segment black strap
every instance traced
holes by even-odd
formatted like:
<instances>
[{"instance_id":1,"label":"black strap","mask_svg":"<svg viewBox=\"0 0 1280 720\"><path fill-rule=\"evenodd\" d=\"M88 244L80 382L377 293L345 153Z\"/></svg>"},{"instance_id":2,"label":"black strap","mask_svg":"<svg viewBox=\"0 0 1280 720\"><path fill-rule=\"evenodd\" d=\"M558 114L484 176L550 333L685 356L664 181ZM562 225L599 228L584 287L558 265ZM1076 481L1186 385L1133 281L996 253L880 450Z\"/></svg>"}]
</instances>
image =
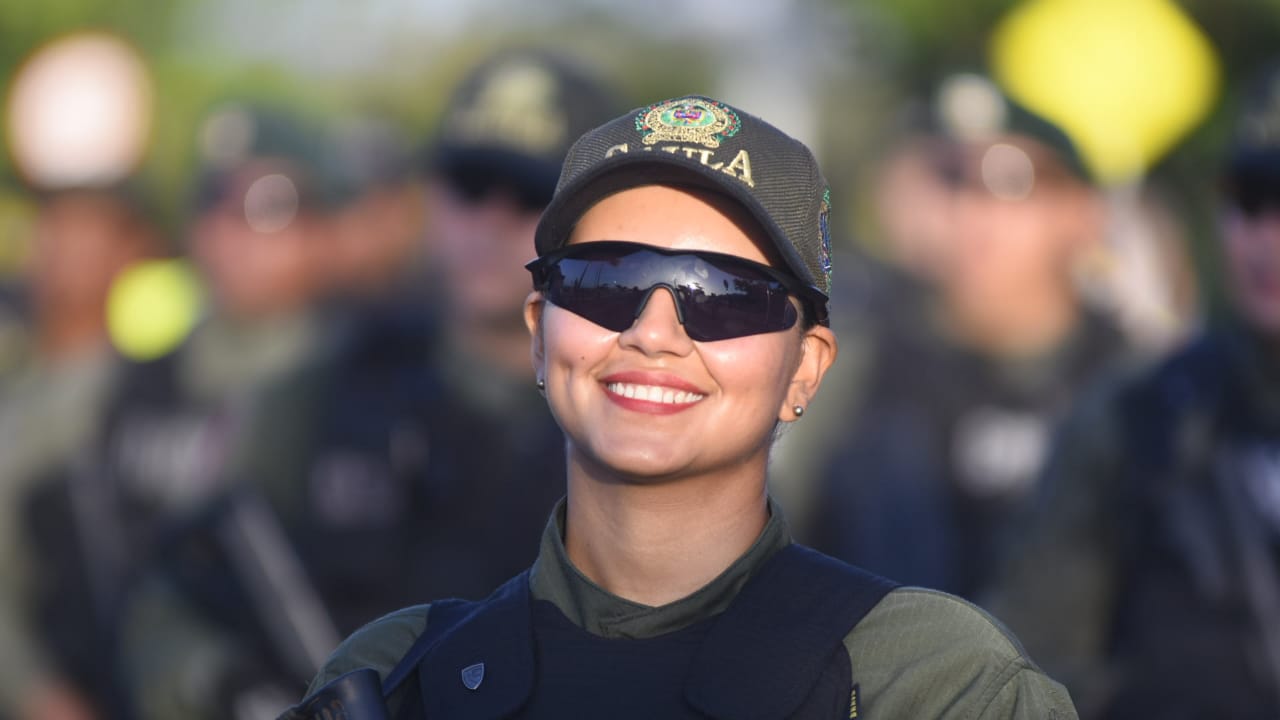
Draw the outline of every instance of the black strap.
<instances>
[{"instance_id":1,"label":"black strap","mask_svg":"<svg viewBox=\"0 0 1280 720\"><path fill-rule=\"evenodd\" d=\"M844 637L898 584L794 543L777 552L744 587L731 606L712 627L694 662L693 670L686 685L686 697L702 711L714 717L744 719L790 717L804 702ZM744 688L769 688L769 693L743 692Z\"/></svg>"},{"instance_id":2,"label":"black strap","mask_svg":"<svg viewBox=\"0 0 1280 720\"><path fill-rule=\"evenodd\" d=\"M277 720L331 720L335 718L344 718L348 720L389 720L388 712L379 689L379 677L376 669L362 668L344 674L331 681L315 693L280 716Z\"/></svg>"},{"instance_id":3,"label":"black strap","mask_svg":"<svg viewBox=\"0 0 1280 720\"><path fill-rule=\"evenodd\" d=\"M1254 616L1255 628L1263 653L1264 677L1274 692L1280 693L1280 581L1271 552L1267 529L1251 506L1240 479L1243 473L1228 460L1216 469L1220 474L1218 488L1224 499L1224 506L1229 519L1228 526L1232 529L1242 570L1244 591Z\"/></svg>"},{"instance_id":4,"label":"black strap","mask_svg":"<svg viewBox=\"0 0 1280 720\"><path fill-rule=\"evenodd\" d=\"M507 582L482 601L445 600L432 603L427 612L426 627L383 681L382 694L390 703L393 693L406 693L398 704L400 711L397 720L451 715L447 711L427 705L449 705L458 691L467 692L457 676L451 676L447 669L457 670L468 664L459 660L459 653L468 654L477 649L513 643L530 655L515 661L520 672L500 672L504 685L515 675L524 674L525 693L516 692L522 700L532 686L532 643L529 625L529 571L525 571ZM473 709L486 710L492 701L504 701L509 693L485 692L483 702L466 704ZM433 680L444 685L429 687ZM427 673L429 666L441 672Z\"/></svg>"},{"instance_id":5,"label":"black strap","mask_svg":"<svg viewBox=\"0 0 1280 720\"><path fill-rule=\"evenodd\" d=\"M435 636L419 663L416 677L424 716L431 718L498 718L510 716L532 694L535 683L535 663L529 571L525 571L503 585L483 601L451 614L448 621L452 626L442 632L436 625ZM470 684L467 676L474 672L479 674ZM476 687L481 679L484 687Z\"/></svg>"},{"instance_id":6,"label":"black strap","mask_svg":"<svg viewBox=\"0 0 1280 720\"><path fill-rule=\"evenodd\" d=\"M415 670L419 663L439 638L456 626L459 622L472 613L479 602L452 599L432 602L427 611L426 626L399 662L387 675L382 683L382 695L388 698Z\"/></svg>"}]
</instances>

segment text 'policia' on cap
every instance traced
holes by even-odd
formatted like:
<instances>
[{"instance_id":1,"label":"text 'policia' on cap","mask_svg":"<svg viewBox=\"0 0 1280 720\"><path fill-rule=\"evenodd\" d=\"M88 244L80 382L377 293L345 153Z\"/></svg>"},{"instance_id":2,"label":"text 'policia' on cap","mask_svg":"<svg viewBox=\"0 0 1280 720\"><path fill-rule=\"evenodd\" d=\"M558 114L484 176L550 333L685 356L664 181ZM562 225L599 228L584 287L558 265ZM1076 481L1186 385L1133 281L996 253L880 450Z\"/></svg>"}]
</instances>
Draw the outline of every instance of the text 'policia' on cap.
<instances>
[{"instance_id":1,"label":"text 'policia' on cap","mask_svg":"<svg viewBox=\"0 0 1280 720\"><path fill-rule=\"evenodd\" d=\"M570 148L554 197L539 222L534 241L539 256L565 245L575 224L588 209L607 196L629 188L652 184L694 185L726 195L745 207L770 237L791 272L826 297L830 294L831 254L828 221L830 194L813 154L803 144L759 118L704 96L688 96L639 108L586 133Z\"/></svg>"}]
</instances>

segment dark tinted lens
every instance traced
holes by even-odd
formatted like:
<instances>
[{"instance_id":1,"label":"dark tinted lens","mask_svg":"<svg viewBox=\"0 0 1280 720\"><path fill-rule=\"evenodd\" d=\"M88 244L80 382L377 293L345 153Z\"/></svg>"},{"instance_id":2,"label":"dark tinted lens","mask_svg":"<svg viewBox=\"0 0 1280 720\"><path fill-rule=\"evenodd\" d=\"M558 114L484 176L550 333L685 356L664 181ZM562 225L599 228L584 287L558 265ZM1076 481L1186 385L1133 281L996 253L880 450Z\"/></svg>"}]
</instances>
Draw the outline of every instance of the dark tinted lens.
<instances>
[{"instance_id":1,"label":"dark tinted lens","mask_svg":"<svg viewBox=\"0 0 1280 720\"><path fill-rule=\"evenodd\" d=\"M608 276L617 274L617 261L564 258L549 269L548 283L544 291L551 302L608 329L619 332L626 330L633 324L638 307L644 295L644 290L630 284L619 284Z\"/></svg>"},{"instance_id":2,"label":"dark tinted lens","mask_svg":"<svg viewBox=\"0 0 1280 720\"><path fill-rule=\"evenodd\" d=\"M680 267L680 282L676 283L684 316L686 332L695 340L712 341L787 329L795 323L797 315L786 288L779 282L756 268L727 258L711 260L704 257L686 257L689 261Z\"/></svg>"},{"instance_id":3,"label":"dark tinted lens","mask_svg":"<svg viewBox=\"0 0 1280 720\"><path fill-rule=\"evenodd\" d=\"M552 262L546 272L542 288L552 302L606 328L620 332L630 327L653 288L662 285L674 291L686 331L693 340L712 341L787 329L795 323L798 315L783 284L752 264L727 256L688 253L668 254L618 243L593 243L572 249L573 255Z\"/></svg>"},{"instance_id":4,"label":"dark tinted lens","mask_svg":"<svg viewBox=\"0 0 1280 720\"><path fill-rule=\"evenodd\" d=\"M1238 183L1233 189L1232 196L1237 207L1246 215L1250 217L1257 217L1268 211L1275 211L1280 209L1280 182L1271 180L1267 181Z\"/></svg>"},{"instance_id":5,"label":"dark tinted lens","mask_svg":"<svg viewBox=\"0 0 1280 720\"><path fill-rule=\"evenodd\" d=\"M784 294L775 293L767 289L758 287L751 290L733 294L708 295L695 293L681 293L686 332L695 340L712 341L782 330L792 327L798 317L795 308Z\"/></svg>"}]
</instances>

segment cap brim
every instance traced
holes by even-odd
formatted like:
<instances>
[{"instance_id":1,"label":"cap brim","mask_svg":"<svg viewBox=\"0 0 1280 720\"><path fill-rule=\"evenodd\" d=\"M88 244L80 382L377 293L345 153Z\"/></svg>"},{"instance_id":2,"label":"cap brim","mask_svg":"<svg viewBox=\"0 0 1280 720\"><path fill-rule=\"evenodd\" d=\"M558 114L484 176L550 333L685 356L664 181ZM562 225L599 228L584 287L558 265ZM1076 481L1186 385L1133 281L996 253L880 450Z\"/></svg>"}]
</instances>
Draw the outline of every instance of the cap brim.
<instances>
[{"instance_id":1,"label":"cap brim","mask_svg":"<svg viewBox=\"0 0 1280 720\"><path fill-rule=\"evenodd\" d=\"M1231 154L1226 171L1230 175L1239 176L1280 178L1280 148L1255 148L1243 147L1237 149Z\"/></svg>"},{"instance_id":2,"label":"cap brim","mask_svg":"<svg viewBox=\"0 0 1280 720\"><path fill-rule=\"evenodd\" d=\"M448 174L460 168L468 168L482 170L519 187L535 190L550 197L562 168L559 162L518 152L509 148L495 146L440 144L429 150L425 159L425 169L430 174Z\"/></svg>"}]
</instances>

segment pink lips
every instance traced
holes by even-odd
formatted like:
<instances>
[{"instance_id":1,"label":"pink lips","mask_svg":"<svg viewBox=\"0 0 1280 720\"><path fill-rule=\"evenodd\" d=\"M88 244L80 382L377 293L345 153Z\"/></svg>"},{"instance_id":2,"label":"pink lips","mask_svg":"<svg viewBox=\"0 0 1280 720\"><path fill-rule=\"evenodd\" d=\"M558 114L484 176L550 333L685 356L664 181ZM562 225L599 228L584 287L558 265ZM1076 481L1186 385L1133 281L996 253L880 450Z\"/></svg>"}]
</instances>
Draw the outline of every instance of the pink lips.
<instances>
[{"instance_id":1,"label":"pink lips","mask_svg":"<svg viewBox=\"0 0 1280 720\"><path fill-rule=\"evenodd\" d=\"M628 371L611 374L601 379L607 397L616 404L626 409L647 414L662 415L676 414L694 406L706 396L705 391L683 379L670 373L646 371Z\"/></svg>"}]
</instances>

